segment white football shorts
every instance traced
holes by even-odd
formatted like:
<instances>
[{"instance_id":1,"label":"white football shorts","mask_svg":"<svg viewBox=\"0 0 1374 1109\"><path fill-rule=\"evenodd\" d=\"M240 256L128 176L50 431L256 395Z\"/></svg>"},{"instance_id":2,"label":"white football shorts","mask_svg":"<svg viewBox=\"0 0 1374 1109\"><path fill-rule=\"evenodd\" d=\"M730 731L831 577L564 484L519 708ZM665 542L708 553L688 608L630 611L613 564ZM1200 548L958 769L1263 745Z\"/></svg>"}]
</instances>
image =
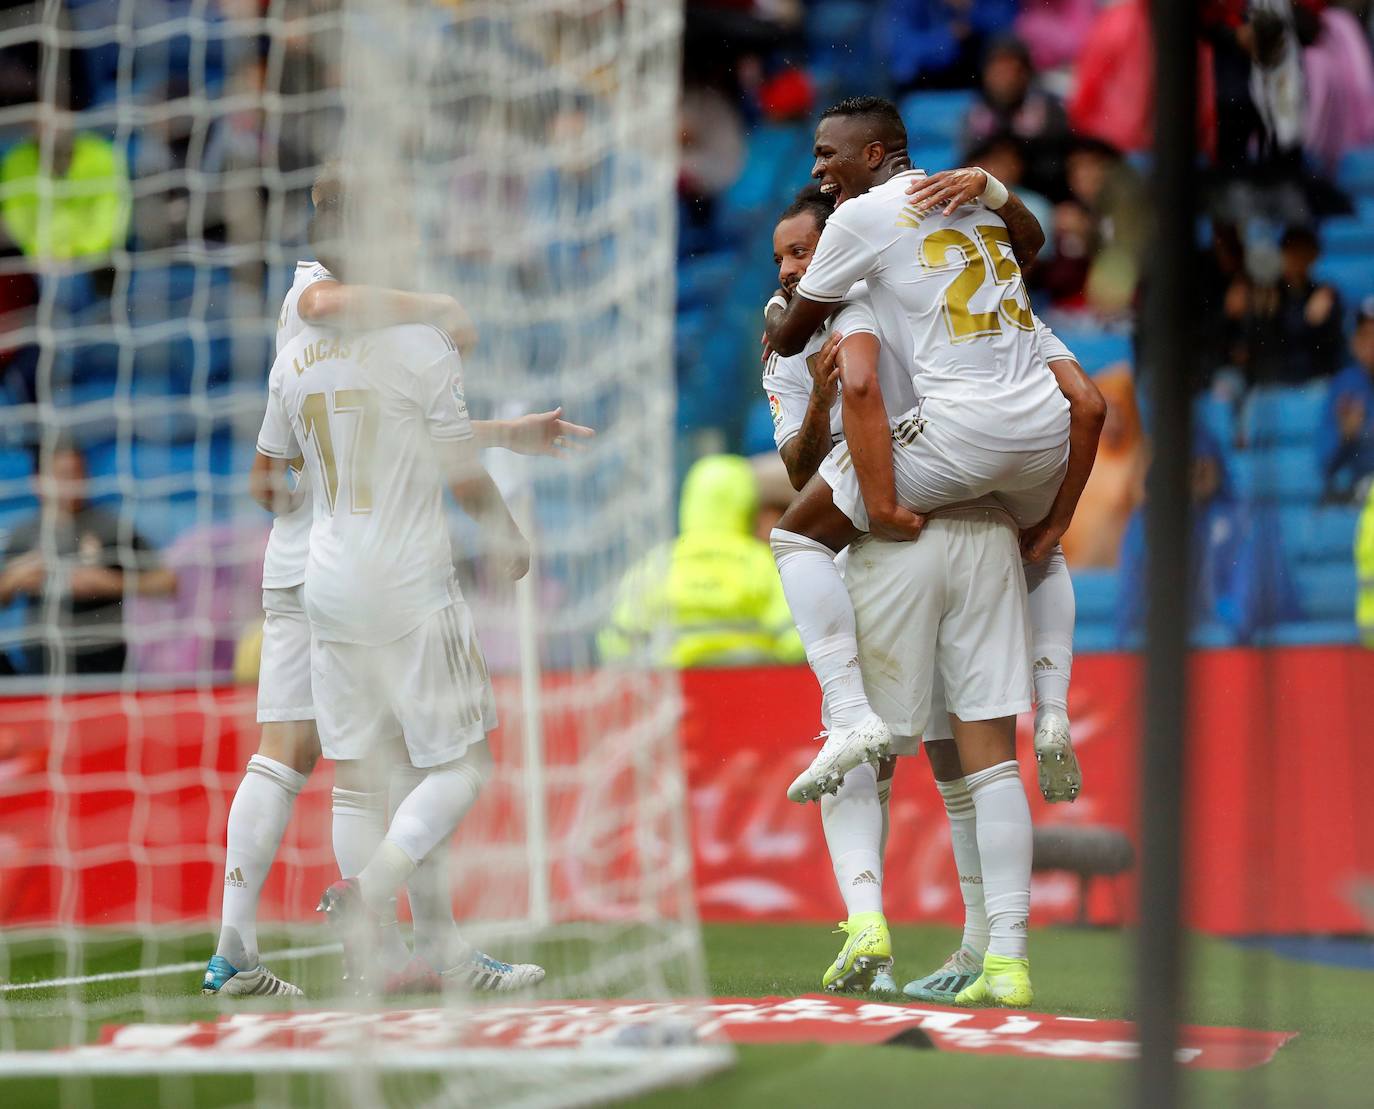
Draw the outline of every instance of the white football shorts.
<instances>
[{"instance_id":1,"label":"white football shorts","mask_svg":"<svg viewBox=\"0 0 1374 1109\"><path fill-rule=\"evenodd\" d=\"M855 610L861 670L872 707L893 729L896 754L914 754L923 731L930 740L950 737L946 711L968 721L995 719L1029 710L1031 706L1030 634L1025 579L1018 548L1018 532L1005 510L975 507L949 510L931 519L917 541L897 543L864 537L852 544L846 580ZM934 719L934 687L938 679L945 697L939 720Z\"/></svg>"},{"instance_id":2,"label":"white football shorts","mask_svg":"<svg viewBox=\"0 0 1374 1109\"><path fill-rule=\"evenodd\" d=\"M898 503L919 514L993 495L1007 509L1019 528L1038 524L1047 515L1063 479L1068 461L1068 442L1040 450L1010 452L985 449L951 432L938 402L926 400L892 423L894 482ZM824 460L818 473L832 490L834 504L863 532L869 531L868 519L847 444L837 444Z\"/></svg>"},{"instance_id":3,"label":"white football shorts","mask_svg":"<svg viewBox=\"0 0 1374 1109\"><path fill-rule=\"evenodd\" d=\"M311 628L303 605L303 585L286 588L264 588L262 599L264 614L257 698L257 719L258 723L309 721L315 718L311 681Z\"/></svg>"},{"instance_id":4,"label":"white football shorts","mask_svg":"<svg viewBox=\"0 0 1374 1109\"><path fill-rule=\"evenodd\" d=\"M492 688L469 609L463 600L456 600L403 637L385 645L375 646L315 639L312 648L312 671L317 727L324 756L333 760L359 760L403 738L411 763L420 770L455 761L496 727L497 718Z\"/></svg>"}]
</instances>

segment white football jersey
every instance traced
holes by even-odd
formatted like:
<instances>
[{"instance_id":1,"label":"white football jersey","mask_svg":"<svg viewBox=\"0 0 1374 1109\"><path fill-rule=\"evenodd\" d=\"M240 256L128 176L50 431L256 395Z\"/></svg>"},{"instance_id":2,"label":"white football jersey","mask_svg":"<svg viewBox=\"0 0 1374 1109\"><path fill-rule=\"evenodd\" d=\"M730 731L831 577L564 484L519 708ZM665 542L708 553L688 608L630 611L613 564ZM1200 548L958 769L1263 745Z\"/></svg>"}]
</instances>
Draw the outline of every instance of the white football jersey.
<instances>
[{"instance_id":1,"label":"white football jersey","mask_svg":"<svg viewBox=\"0 0 1374 1109\"><path fill-rule=\"evenodd\" d=\"M434 443L466 440L473 435L463 394L460 356L445 333L425 325L405 325L353 335L307 327L277 355L270 378L268 408L258 440L258 451L276 459L303 454L314 507L304 592L306 610L316 635L323 640L382 645L404 636L458 597L444 506L445 481Z\"/></svg>"},{"instance_id":2,"label":"white football jersey","mask_svg":"<svg viewBox=\"0 0 1374 1109\"><path fill-rule=\"evenodd\" d=\"M905 192L916 171L908 171L843 204L827 221L812 261L797 291L814 302L842 302L854 281L865 280L880 323L899 314L906 320L905 335L882 330L895 347L910 342L909 366L916 395L934 400L969 441L994 450L1040 450L1065 441L1068 429L1068 405L1047 366L1035 337L1035 321L1004 222L981 204L966 205L947 218L938 208L918 213Z\"/></svg>"},{"instance_id":3,"label":"white football jersey","mask_svg":"<svg viewBox=\"0 0 1374 1109\"><path fill-rule=\"evenodd\" d=\"M842 308L832 316L826 325L812 336L799 354L788 356L773 354L768 361L761 381L773 419L775 443L779 450L801 430L814 382L809 366L833 331L846 335L867 332L880 338L878 375L885 406L890 417L896 417L908 411L915 403L910 376L905 363L882 342L882 331L862 281L851 288ZM843 440L842 405L838 393L829 417L832 443Z\"/></svg>"},{"instance_id":4,"label":"white football jersey","mask_svg":"<svg viewBox=\"0 0 1374 1109\"><path fill-rule=\"evenodd\" d=\"M313 515L308 486L304 502L291 511L275 516L264 557L263 588L292 588L304 583L310 531ZM325 266L313 261L299 261L296 266L292 285L285 296L278 319L275 350L277 354L307 326L300 316L298 308L300 298L305 289L318 281L335 279Z\"/></svg>"}]
</instances>

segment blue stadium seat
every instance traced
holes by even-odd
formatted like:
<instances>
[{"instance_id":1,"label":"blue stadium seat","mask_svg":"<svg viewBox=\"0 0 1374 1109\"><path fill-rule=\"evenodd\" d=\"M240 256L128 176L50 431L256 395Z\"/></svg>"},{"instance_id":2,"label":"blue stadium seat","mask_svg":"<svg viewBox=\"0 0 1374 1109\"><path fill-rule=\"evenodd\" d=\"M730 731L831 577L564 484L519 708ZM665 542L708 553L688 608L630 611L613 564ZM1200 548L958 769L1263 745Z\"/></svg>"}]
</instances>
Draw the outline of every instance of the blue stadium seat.
<instances>
[{"instance_id":1,"label":"blue stadium seat","mask_svg":"<svg viewBox=\"0 0 1374 1109\"><path fill-rule=\"evenodd\" d=\"M914 146L938 140L955 147L961 134L964 117L977 95L975 90L960 90L916 92L903 97L898 106L907 128L910 141Z\"/></svg>"},{"instance_id":2,"label":"blue stadium seat","mask_svg":"<svg viewBox=\"0 0 1374 1109\"><path fill-rule=\"evenodd\" d=\"M768 402L763 396L750 403L744 427L742 453L746 456L772 452L775 448L773 433L773 422Z\"/></svg>"},{"instance_id":3,"label":"blue stadium seat","mask_svg":"<svg viewBox=\"0 0 1374 1109\"><path fill-rule=\"evenodd\" d=\"M1119 586L1117 572L1110 570L1073 570L1072 577L1076 600L1077 618L1080 626L1098 623L1105 623L1115 628L1116 606Z\"/></svg>"},{"instance_id":4,"label":"blue stadium seat","mask_svg":"<svg viewBox=\"0 0 1374 1109\"><path fill-rule=\"evenodd\" d=\"M1210 433L1228 460L1233 452L1235 444L1235 412L1231 403L1208 394L1201 394L1194 401L1193 417L1196 424L1201 428Z\"/></svg>"},{"instance_id":5,"label":"blue stadium seat","mask_svg":"<svg viewBox=\"0 0 1374 1109\"><path fill-rule=\"evenodd\" d=\"M132 502L134 530L156 548L165 549L183 532L210 518L202 515L200 502L194 497L177 496L168 498L140 498Z\"/></svg>"},{"instance_id":6,"label":"blue stadium seat","mask_svg":"<svg viewBox=\"0 0 1374 1109\"><path fill-rule=\"evenodd\" d=\"M1324 415L1328 389L1324 381L1304 386L1261 388L1253 389L1244 402L1241 419L1243 441L1249 446L1255 447L1279 444L1311 444L1315 439Z\"/></svg>"},{"instance_id":7,"label":"blue stadium seat","mask_svg":"<svg viewBox=\"0 0 1374 1109\"><path fill-rule=\"evenodd\" d=\"M1351 217L1336 217L1323 222L1321 229L1321 238L1323 253L1328 256L1355 255L1367 258L1374 253L1374 222L1356 215Z\"/></svg>"},{"instance_id":8,"label":"blue stadium seat","mask_svg":"<svg viewBox=\"0 0 1374 1109\"><path fill-rule=\"evenodd\" d=\"M737 263L731 252L720 251L684 258L678 268L677 299L679 306L714 301L728 285Z\"/></svg>"},{"instance_id":9,"label":"blue stadium seat","mask_svg":"<svg viewBox=\"0 0 1374 1109\"><path fill-rule=\"evenodd\" d=\"M1092 623L1083 623L1081 619L1074 632L1074 649L1077 654L1114 651L1120 649L1117 631L1114 624Z\"/></svg>"},{"instance_id":10,"label":"blue stadium seat","mask_svg":"<svg viewBox=\"0 0 1374 1109\"><path fill-rule=\"evenodd\" d=\"M1257 501L1283 501L1312 505L1319 501L1323 490L1323 481L1314 450L1309 444L1238 452L1226 463L1234 491L1240 498Z\"/></svg>"},{"instance_id":11,"label":"blue stadium seat","mask_svg":"<svg viewBox=\"0 0 1374 1109\"><path fill-rule=\"evenodd\" d=\"M959 153L954 143L936 142L915 143L910 149L912 165L929 173L959 167Z\"/></svg>"},{"instance_id":12,"label":"blue stadium seat","mask_svg":"<svg viewBox=\"0 0 1374 1109\"><path fill-rule=\"evenodd\" d=\"M33 474L33 458L28 450L15 447L0 447L0 483L27 479Z\"/></svg>"},{"instance_id":13,"label":"blue stadium seat","mask_svg":"<svg viewBox=\"0 0 1374 1109\"><path fill-rule=\"evenodd\" d=\"M736 222L760 211L781 208L780 198L789 196L809 180L809 159L812 143L812 131L803 125L764 125L754 129L748 136L745 166L740 176L724 194L721 201L722 219Z\"/></svg>"},{"instance_id":14,"label":"blue stadium seat","mask_svg":"<svg viewBox=\"0 0 1374 1109\"><path fill-rule=\"evenodd\" d=\"M1131 336L1102 330L1055 331L1060 339L1067 345L1085 371L1092 374L1119 362L1132 360Z\"/></svg>"},{"instance_id":15,"label":"blue stadium seat","mask_svg":"<svg viewBox=\"0 0 1374 1109\"><path fill-rule=\"evenodd\" d=\"M1342 563L1298 564L1293 568L1295 584L1303 611L1309 621L1348 620L1353 618L1356 588L1356 575L1353 559Z\"/></svg>"},{"instance_id":16,"label":"blue stadium seat","mask_svg":"<svg viewBox=\"0 0 1374 1109\"><path fill-rule=\"evenodd\" d=\"M1374 270L1367 257L1344 255L1323 255L1312 269L1316 280L1333 284L1340 293L1347 306L1358 304L1364 297L1374 294Z\"/></svg>"},{"instance_id":17,"label":"blue stadium seat","mask_svg":"<svg viewBox=\"0 0 1374 1109\"><path fill-rule=\"evenodd\" d=\"M1218 649L1231 647L1237 644L1238 638L1233 628L1220 623L1208 622L1199 625L1191 630L1189 639L1192 646L1201 649Z\"/></svg>"},{"instance_id":18,"label":"blue stadium seat","mask_svg":"<svg viewBox=\"0 0 1374 1109\"><path fill-rule=\"evenodd\" d=\"M1286 623L1269 630L1263 638L1266 645L1281 646L1316 644L1353 644L1358 642L1358 631L1353 619L1316 620Z\"/></svg>"},{"instance_id":19,"label":"blue stadium seat","mask_svg":"<svg viewBox=\"0 0 1374 1109\"><path fill-rule=\"evenodd\" d=\"M1353 506L1326 506L1313 511L1314 557L1331 561L1341 561L1353 558L1354 539L1361 509Z\"/></svg>"},{"instance_id":20,"label":"blue stadium seat","mask_svg":"<svg viewBox=\"0 0 1374 1109\"><path fill-rule=\"evenodd\" d=\"M1374 194L1374 146L1368 146L1347 152L1341 161L1337 175L1337 184L1344 190L1350 193L1367 195Z\"/></svg>"}]
</instances>

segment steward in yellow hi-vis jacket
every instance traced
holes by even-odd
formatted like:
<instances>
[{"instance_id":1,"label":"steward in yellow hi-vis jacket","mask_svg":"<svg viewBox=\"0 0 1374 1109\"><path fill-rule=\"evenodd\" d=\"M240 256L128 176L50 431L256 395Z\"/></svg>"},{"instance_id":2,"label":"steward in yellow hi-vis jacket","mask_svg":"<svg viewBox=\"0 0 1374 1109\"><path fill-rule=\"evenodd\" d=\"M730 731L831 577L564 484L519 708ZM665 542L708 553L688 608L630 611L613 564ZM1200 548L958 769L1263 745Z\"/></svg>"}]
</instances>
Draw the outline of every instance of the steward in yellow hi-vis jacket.
<instances>
[{"instance_id":1,"label":"steward in yellow hi-vis jacket","mask_svg":"<svg viewBox=\"0 0 1374 1109\"><path fill-rule=\"evenodd\" d=\"M680 497L680 536L649 554L624 579L610 621L597 640L604 661L622 660L653 647L653 663L677 667L740 665L803 661L805 657L790 614L769 546L753 534L758 498L756 480L747 461L731 454L701 458L689 471Z\"/></svg>"},{"instance_id":2,"label":"steward in yellow hi-vis jacket","mask_svg":"<svg viewBox=\"0 0 1374 1109\"><path fill-rule=\"evenodd\" d=\"M1371 488L1360 516L1355 537L1354 556L1357 580L1356 619L1361 641L1365 647L1374 649L1374 487Z\"/></svg>"}]
</instances>

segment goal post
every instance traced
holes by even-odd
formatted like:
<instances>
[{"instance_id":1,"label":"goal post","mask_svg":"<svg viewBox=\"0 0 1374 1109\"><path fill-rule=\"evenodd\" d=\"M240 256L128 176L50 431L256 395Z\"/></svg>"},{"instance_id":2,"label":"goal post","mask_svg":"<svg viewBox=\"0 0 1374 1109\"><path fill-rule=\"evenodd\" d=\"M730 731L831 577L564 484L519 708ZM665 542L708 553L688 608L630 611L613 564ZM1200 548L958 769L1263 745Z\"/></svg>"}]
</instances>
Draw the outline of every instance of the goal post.
<instances>
[{"instance_id":1,"label":"goal post","mask_svg":"<svg viewBox=\"0 0 1374 1109\"><path fill-rule=\"evenodd\" d=\"M606 667L594 646L625 572L671 538L676 146L682 12L678 0L273 0L257 5L192 0L162 5L35 5L32 25L0 29L0 47L30 43L42 61L38 102L0 107L0 118L34 143L36 171L0 178L0 216L14 223L13 197L31 197L43 242L0 257L0 276L33 276L37 301L12 332L0 413L0 531L19 535L34 518L33 550L55 573L34 602L7 610L0 647L21 677L0 681L5 740L0 804L19 813L0 872L0 1075L56 1075L63 1105L89 1102L96 1074L145 1074L158 1104L187 1104L189 1072L234 1074L246 1098L285 1101L297 1072L355 1104L590 1104L728 1065L728 1049L697 1033L706 981L693 895L675 677L641 659ZM324 167L341 180L348 205L340 275L351 282L452 294L471 315L479 340L463 359L467 402L475 418L505 418L558 407L597 436L556 459L490 453L489 468L530 535L535 573L513 588L485 570L483 535L453 512L455 550L498 695L497 769L448 851L459 927L494 954L542 962L549 974L537 995L492 1000L535 1030L492 1047L489 999L455 995L394 1005L343 993L337 951L312 908L333 875L327 763L301 794L261 906L262 947L308 990L301 1005L227 1012L198 992L220 910L227 808L257 739L252 686L234 684L250 668L267 519L246 496L279 305L305 243L311 185ZM126 572L116 630L128 651L121 670L87 675L72 649L88 633L57 581L110 549ZM537 1004L581 1000L685 1003L593 1043L540 1037ZM38 479L73 444L84 461L87 496L114 521L110 535L68 542ZM104 240L78 241L70 221L98 201L111 225ZM154 569L174 572L172 587L143 589Z\"/></svg>"}]
</instances>

